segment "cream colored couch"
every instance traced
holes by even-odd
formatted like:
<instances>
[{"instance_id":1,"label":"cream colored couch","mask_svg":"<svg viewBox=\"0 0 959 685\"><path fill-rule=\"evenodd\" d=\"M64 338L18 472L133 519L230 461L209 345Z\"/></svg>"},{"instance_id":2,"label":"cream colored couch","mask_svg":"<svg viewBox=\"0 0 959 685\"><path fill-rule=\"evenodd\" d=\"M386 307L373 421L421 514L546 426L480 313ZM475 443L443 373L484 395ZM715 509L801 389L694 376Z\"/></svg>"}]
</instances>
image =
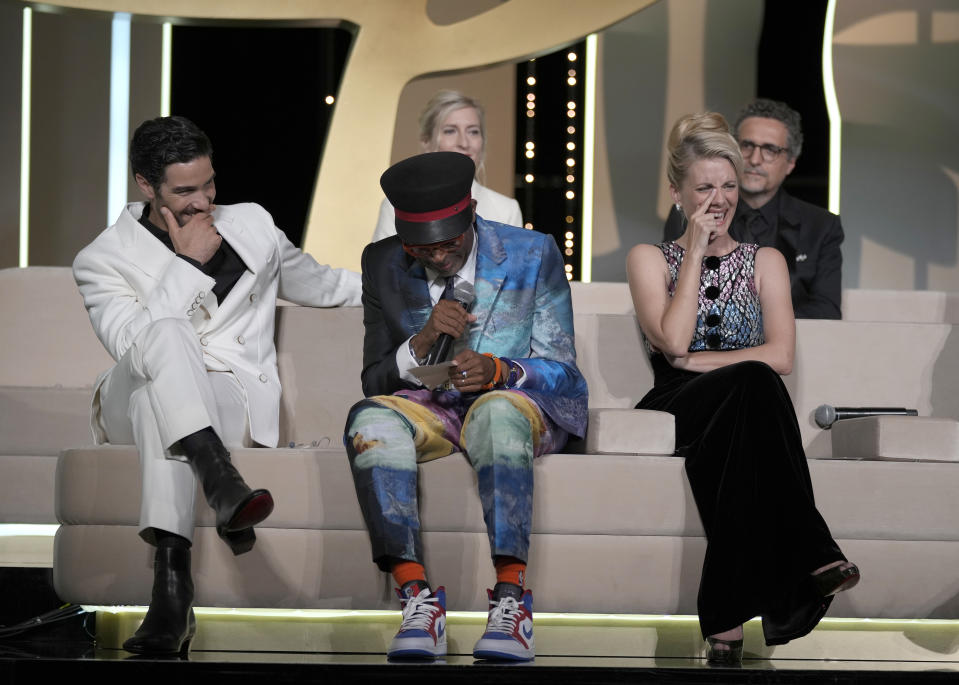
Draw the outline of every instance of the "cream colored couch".
<instances>
[{"instance_id":1,"label":"cream colored couch","mask_svg":"<svg viewBox=\"0 0 959 685\"><path fill-rule=\"evenodd\" d=\"M800 421L820 508L847 554L863 568L864 583L834 601L830 616L959 618L959 528L959 465L947 429L926 444L929 423L863 420L823 432L811 420L817 405L904 405L946 420L935 425L953 427L958 416L959 338L952 324L801 321L794 374L786 378ZM629 409L652 382L623 284L574 284L578 360L591 388L591 425L582 453L546 455L535 466L534 528L529 577L539 611L695 614L696 590L705 542L680 459L673 458L672 416ZM99 605L148 603L152 555L136 534L139 492L137 458L131 446L91 446L86 420L91 380L111 362L94 339L67 269L0 270L5 321L0 368L0 416L19 411L2 425L0 520L51 521L53 456L62 447L56 478L56 514L62 524L55 540L56 589L64 601ZM358 397L363 313L358 309L316 310L285 306L278 308L278 346L283 396L281 449L235 450L234 458L250 482L273 490L278 507L258 532L258 544L252 553L234 558L216 537L209 509L199 505L194 559L198 606L395 609L388 577L374 568L340 437L346 410ZM421 503L427 563L434 581L447 585L450 609L485 610L484 588L494 582L473 473L461 454L421 466ZM35 473L32 491L21 496L17 481ZM893 438L913 432L909 453Z\"/></svg>"}]
</instances>

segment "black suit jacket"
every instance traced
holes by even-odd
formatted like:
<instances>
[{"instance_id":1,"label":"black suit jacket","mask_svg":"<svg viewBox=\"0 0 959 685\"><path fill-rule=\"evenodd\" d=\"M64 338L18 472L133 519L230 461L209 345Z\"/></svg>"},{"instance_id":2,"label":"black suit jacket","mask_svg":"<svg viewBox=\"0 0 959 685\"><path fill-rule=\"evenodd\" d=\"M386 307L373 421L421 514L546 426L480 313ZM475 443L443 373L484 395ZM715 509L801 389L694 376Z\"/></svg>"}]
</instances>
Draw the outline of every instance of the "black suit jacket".
<instances>
[{"instance_id":1,"label":"black suit jacket","mask_svg":"<svg viewBox=\"0 0 959 685\"><path fill-rule=\"evenodd\" d=\"M840 217L821 208L793 197L781 188L771 201L779 203L777 227L761 236L759 245L776 247L785 257L791 280L791 293L795 316L799 318L841 319L841 278L842 256L840 247L844 237ZM681 214L673 206L664 227L664 240L674 240L684 233L685 224ZM729 235L741 242L753 242L739 235L741 223L736 220L741 211L748 207L741 199Z\"/></svg>"}]
</instances>

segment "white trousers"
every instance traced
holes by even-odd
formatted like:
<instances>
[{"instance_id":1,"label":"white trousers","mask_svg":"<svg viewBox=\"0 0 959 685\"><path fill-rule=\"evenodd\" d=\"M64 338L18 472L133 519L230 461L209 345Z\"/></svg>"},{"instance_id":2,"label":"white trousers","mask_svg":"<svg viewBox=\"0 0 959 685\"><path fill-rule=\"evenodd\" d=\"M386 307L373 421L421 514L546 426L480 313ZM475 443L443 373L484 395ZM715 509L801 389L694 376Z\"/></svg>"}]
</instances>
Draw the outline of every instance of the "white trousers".
<instances>
[{"instance_id":1,"label":"white trousers","mask_svg":"<svg viewBox=\"0 0 959 685\"><path fill-rule=\"evenodd\" d=\"M95 403L99 408L97 419L110 444L135 444L138 448L141 470L141 488L140 535L151 543L153 527L171 532L192 540L197 485L192 468L185 460L177 441L210 425L227 446L250 446L248 408L244 390L232 372L207 370L196 333L188 321L166 318L153 322L138 334L129 349L103 380Z\"/></svg>"}]
</instances>

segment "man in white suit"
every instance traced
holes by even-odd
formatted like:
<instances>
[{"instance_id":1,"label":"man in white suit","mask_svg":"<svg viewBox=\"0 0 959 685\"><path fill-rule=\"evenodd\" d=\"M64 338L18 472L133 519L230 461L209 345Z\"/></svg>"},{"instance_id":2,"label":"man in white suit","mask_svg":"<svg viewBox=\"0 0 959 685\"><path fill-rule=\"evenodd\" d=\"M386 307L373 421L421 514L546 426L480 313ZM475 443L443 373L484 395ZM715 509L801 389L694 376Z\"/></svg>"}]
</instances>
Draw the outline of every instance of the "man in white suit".
<instances>
[{"instance_id":1,"label":"man in white suit","mask_svg":"<svg viewBox=\"0 0 959 685\"><path fill-rule=\"evenodd\" d=\"M149 654L186 652L195 632L190 554L197 477L208 503L216 512L216 530L236 555L250 550L256 540L252 528L271 513L274 503L269 491L249 488L232 464L226 446L277 445L280 389L274 342L274 315L277 296L307 306L359 305L361 288L358 274L321 265L291 244L262 207L251 203L216 207L212 147L206 135L190 121L177 116L146 121L135 131L129 152L134 179L148 202L128 204L117 221L78 254L73 272L96 333L117 363L96 381L92 421L96 441L136 445L140 456L142 484L140 536L156 547L153 594L144 623L123 646L130 651Z\"/></svg>"}]
</instances>

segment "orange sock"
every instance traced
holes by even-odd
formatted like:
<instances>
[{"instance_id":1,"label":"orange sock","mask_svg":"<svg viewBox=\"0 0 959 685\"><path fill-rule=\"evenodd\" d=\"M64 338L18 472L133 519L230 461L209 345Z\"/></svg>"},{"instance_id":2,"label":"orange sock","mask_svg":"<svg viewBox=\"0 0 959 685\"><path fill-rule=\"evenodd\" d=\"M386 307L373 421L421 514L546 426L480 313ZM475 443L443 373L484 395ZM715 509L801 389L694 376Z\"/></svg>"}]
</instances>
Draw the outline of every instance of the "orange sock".
<instances>
[{"instance_id":1,"label":"orange sock","mask_svg":"<svg viewBox=\"0 0 959 685\"><path fill-rule=\"evenodd\" d=\"M427 585L424 566L416 562L404 561L397 561L393 566L391 570L392 575L397 585L401 588L407 583L413 581L423 581L423 585Z\"/></svg>"},{"instance_id":2,"label":"orange sock","mask_svg":"<svg viewBox=\"0 0 959 685\"><path fill-rule=\"evenodd\" d=\"M497 556L494 563L497 576L497 582L505 582L517 585L521 588L525 586L526 564L515 557L507 556Z\"/></svg>"}]
</instances>

